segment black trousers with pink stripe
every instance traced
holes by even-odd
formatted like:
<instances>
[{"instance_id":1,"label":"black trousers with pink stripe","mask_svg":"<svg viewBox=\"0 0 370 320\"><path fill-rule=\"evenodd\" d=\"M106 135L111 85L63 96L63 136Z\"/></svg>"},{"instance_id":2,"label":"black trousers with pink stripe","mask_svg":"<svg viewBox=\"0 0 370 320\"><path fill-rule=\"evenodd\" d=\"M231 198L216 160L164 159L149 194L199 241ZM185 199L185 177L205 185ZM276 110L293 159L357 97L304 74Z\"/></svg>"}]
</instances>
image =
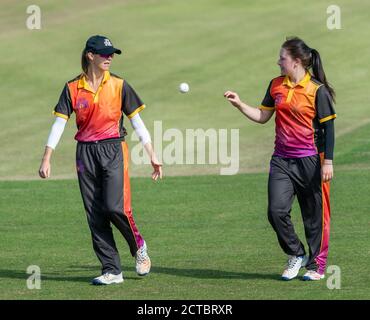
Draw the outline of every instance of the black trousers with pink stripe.
<instances>
[{"instance_id":1,"label":"black trousers with pink stripe","mask_svg":"<svg viewBox=\"0 0 370 320\"><path fill-rule=\"evenodd\" d=\"M328 252L330 221L329 183L322 183L321 178L321 162L320 155L315 155L302 158L284 158L273 156L270 163L270 169L268 189L268 218L277 236L280 246L286 254L299 256L306 254L304 246L295 232L294 227L291 221L291 212L293 200L297 196L301 211L309 252L309 258L306 268L309 270L315 270L322 274L325 272Z\"/></svg>"},{"instance_id":2,"label":"black trousers with pink stripe","mask_svg":"<svg viewBox=\"0 0 370 320\"><path fill-rule=\"evenodd\" d=\"M102 273L107 273L119 274L121 270L120 258L113 235L111 223L117 228L126 240L129 246L132 256L134 256L138 249L142 245L143 240L137 229L131 213L131 209L125 210L131 206L124 203L126 198L130 201L130 188L124 185L124 183L130 184L124 167L128 157L125 153L127 150L125 143L119 140L112 140L93 143L78 143L76 153L76 162L79 184L82 197L87 216L88 223L92 237L93 247L96 254L102 265Z\"/></svg>"}]
</instances>

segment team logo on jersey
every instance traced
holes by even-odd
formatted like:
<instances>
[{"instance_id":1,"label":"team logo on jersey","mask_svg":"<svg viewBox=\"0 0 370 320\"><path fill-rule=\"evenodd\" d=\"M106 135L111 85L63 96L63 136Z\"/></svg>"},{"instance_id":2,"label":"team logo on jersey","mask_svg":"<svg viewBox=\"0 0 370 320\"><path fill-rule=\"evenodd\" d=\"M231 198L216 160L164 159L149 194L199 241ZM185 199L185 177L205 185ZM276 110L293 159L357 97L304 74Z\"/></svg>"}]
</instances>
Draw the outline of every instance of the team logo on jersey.
<instances>
[{"instance_id":1,"label":"team logo on jersey","mask_svg":"<svg viewBox=\"0 0 370 320\"><path fill-rule=\"evenodd\" d=\"M275 100L275 104L276 106L280 104L281 103L283 99L283 95L279 93L280 94L276 94Z\"/></svg>"},{"instance_id":2,"label":"team logo on jersey","mask_svg":"<svg viewBox=\"0 0 370 320\"><path fill-rule=\"evenodd\" d=\"M104 45L106 46L110 46L111 48L112 45L109 39L106 38L104 41Z\"/></svg>"},{"instance_id":3,"label":"team logo on jersey","mask_svg":"<svg viewBox=\"0 0 370 320\"><path fill-rule=\"evenodd\" d=\"M77 110L86 109L89 107L89 104L87 100L83 98L81 98L77 100L76 107Z\"/></svg>"}]
</instances>

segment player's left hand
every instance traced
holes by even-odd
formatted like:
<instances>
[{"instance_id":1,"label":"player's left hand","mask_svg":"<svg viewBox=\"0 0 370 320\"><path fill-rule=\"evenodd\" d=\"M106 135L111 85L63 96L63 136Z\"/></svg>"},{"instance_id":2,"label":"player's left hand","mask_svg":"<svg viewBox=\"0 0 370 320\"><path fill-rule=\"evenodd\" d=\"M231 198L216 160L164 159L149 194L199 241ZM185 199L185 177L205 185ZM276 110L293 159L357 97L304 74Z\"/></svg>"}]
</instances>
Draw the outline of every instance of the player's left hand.
<instances>
[{"instance_id":1,"label":"player's left hand","mask_svg":"<svg viewBox=\"0 0 370 320\"><path fill-rule=\"evenodd\" d=\"M50 177L51 169L50 161L48 160L43 160L41 163L39 170L39 176L44 179L48 178Z\"/></svg>"},{"instance_id":2,"label":"player's left hand","mask_svg":"<svg viewBox=\"0 0 370 320\"><path fill-rule=\"evenodd\" d=\"M331 180L332 180L333 176L333 164L324 163L322 164L321 173L322 180L323 182L327 182Z\"/></svg>"},{"instance_id":3,"label":"player's left hand","mask_svg":"<svg viewBox=\"0 0 370 320\"><path fill-rule=\"evenodd\" d=\"M158 178L162 179L162 163L159 162L156 157L152 157L151 162L151 164L154 170L152 174L152 179L156 181Z\"/></svg>"}]
</instances>

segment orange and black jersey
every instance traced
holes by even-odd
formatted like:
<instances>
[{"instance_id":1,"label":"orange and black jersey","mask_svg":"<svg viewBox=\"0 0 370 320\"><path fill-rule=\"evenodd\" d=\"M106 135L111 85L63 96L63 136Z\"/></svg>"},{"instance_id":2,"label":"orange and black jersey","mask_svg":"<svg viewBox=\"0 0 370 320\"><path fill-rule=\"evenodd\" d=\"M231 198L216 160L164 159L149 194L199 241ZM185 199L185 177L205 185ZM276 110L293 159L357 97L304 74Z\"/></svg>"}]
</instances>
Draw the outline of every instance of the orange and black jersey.
<instances>
[{"instance_id":1,"label":"orange and black jersey","mask_svg":"<svg viewBox=\"0 0 370 320\"><path fill-rule=\"evenodd\" d=\"M281 76L273 79L270 83L265 96L260 107L262 109L277 111L275 120L276 126L275 148L274 155L289 158L296 158L310 156L324 151L325 145L324 127L328 121L336 118L336 114L334 108L333 103L328 91L325 86L314 78L308 72L300 82L293 86L288 76Z\"/></svg>"},{"instance_id":2,"label":"orange and black jersey","mask_svg":"<svg viewBox=\"0 0 370 320\"><path fill-rule=\"evenodd\" d=\"M88 84L84 75L82 74L67 82L54 109L54 114L68 120L73 112L75 112L78 131L74 138L78 141L87 142L98 141L108 139L121 138L126 135L126 131L123 125L123 115L131 118L146 107L144 104L131 86L123 79L106 71L101 84L95 93Z\"/></svg>"}]
</instances>

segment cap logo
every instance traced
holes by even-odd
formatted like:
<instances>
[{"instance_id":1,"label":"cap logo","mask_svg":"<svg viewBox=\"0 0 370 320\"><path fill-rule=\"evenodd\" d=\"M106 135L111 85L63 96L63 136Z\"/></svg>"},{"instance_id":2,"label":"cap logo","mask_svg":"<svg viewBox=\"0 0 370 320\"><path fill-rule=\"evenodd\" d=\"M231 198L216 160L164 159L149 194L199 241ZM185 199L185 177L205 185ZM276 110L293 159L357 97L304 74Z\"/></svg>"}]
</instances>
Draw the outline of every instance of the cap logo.
<instances>
[{"instance_id":1,"label":"cap logo","mask_svg":"<svg viewBox=\"0 0 370 320\"><path fill-rule=\"evenodd\" d=\"M109 39L105 39L104 41L104 45L107 46L112 46L112 45Z\"/></svg>"}]
</instances>

